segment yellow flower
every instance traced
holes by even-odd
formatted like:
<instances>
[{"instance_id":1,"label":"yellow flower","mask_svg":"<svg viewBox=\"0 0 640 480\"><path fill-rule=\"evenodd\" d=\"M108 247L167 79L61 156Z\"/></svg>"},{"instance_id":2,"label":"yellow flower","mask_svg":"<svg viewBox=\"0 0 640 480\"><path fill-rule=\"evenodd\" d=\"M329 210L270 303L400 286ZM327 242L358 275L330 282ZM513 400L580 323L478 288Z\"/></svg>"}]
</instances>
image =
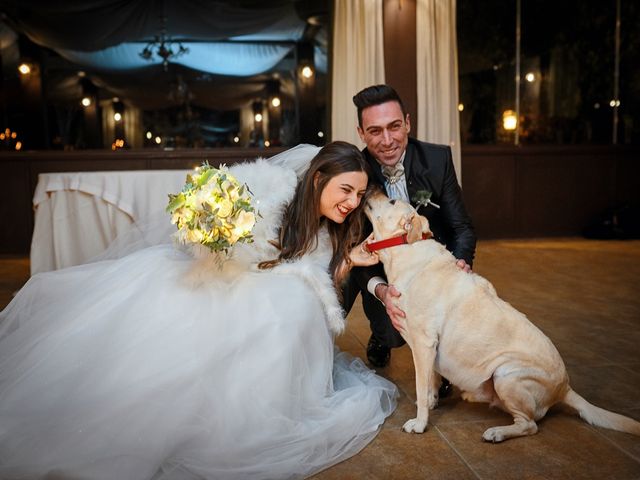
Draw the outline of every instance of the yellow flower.
<instances>
[{"instance_id":1,"label":"yellow flower","mask_svg":"<svg viewBox=\"0 0 640 480\"><path fill-rule=\"evenodd\" d=\"M219 208L217 215L222 218L228 217L231 213L233 209L233 202L225 198L224 198L215 203L215 207Z\"/></svg>"},{"instance_id":2,"label":"yellow flower","mask_svg":"<svg viewBox=\"0 0 640 480\"><path fill-rule=\"evenodd\" d=\"M189 230L187 233L187 240L194 243L199 243L204 237L203 233L199 230Z\"/></svg>"},{"instance_id":3,"label":"yellow flower","mask_svg":"<svg viewBox=\"0 0 640 480\"><path fill-rule=\"evenodd\" d=\"M226 227L220 227L219 230L220 235L228 239L229 238L231 237L231 231Z\"/></svg>"}]
</instances>

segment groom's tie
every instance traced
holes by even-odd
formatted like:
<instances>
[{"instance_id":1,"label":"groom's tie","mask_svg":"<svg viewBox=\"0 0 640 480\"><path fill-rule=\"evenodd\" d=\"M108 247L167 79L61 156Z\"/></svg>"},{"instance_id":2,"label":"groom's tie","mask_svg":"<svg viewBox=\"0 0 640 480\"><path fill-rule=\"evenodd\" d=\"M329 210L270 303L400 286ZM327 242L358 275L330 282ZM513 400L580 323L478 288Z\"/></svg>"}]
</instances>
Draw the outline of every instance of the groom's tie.
<instances>
[{"instance_id":1,"label":"groom's tie","mask_svg":"<svg viewBox=\"0 0 640 480\"><path fill-rule=\"evenodd\" d=\"M406 201L409 201L405 177L404 176L404 167L402 162L398 162L395 166L382 166L382 172L386 180L386 188L388 196L393 199L398 199Z\"/></svg>"}]
</instances>

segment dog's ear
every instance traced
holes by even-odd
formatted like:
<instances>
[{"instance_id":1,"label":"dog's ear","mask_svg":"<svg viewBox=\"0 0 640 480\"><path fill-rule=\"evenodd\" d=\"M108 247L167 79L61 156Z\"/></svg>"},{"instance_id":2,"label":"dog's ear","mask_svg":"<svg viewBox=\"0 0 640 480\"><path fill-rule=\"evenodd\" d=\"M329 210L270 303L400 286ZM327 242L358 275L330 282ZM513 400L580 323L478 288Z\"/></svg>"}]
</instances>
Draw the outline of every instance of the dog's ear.
<instances>
[{"instance_id":1,"label":"dog's ear","mask_svg":"<svg viewBox=\"0 0 640 480\"><path fill-rule=\"evenodd\" d=\"M407 220L405 224L405 229L407 232L407 242L410 244L423 239L423 234L428 234L430 233L428 220L423 216L416 213L413 213Z\"/></svg>"}]
</instances>

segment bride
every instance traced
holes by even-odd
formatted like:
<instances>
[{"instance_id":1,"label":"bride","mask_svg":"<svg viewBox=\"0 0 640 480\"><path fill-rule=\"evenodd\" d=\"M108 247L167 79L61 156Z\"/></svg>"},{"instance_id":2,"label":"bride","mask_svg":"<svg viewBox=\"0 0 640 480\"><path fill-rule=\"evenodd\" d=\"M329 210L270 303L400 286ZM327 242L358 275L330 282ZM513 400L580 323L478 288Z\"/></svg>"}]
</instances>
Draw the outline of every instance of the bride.
<instances>
[{"instance_id":1,"label":"bride","mask_svg":"<svg viewBox=\"0 0 640 480\"><path fill-rule=\"evenodd\" d=\"M0 478L121 479L269 479L306 477L358 453L376 434L379 427L396 406L396 387L367 369L361 361L335 349L322 302L313 286L291 268L298 262L319 265L338 284L352 265L367 265L378 260L362 253L362 215L359 205L368 188L367 167L357 147L337 141L318 150L298 149L281 161L258 161L229 168L231 172L254 192L260 214L254 229L255 244L236 244L226 262L217 265L204 254L167 245L151 246L115 260L107 260L33 276L0 315Z\"/></svg>"}]
</instances>

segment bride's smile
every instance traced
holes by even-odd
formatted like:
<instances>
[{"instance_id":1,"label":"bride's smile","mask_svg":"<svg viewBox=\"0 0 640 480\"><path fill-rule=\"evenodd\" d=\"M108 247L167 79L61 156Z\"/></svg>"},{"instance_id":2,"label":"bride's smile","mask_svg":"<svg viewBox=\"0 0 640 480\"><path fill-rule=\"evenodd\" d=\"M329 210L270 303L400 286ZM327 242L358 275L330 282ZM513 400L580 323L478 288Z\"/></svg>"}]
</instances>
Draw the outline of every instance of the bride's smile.
<instances>
[{"instance_id":1,"label":"bride's smile","mask_svg":"<svg viewBox=\"0 0 640 480\"><path fill-rule=\"evenodd\" d=\"M338 223L342 223L347 216L359 205L367 186L368 179L366 173L362 172L346 172L335 176L328 182L321 195L320 202L320 214L332 221Z\"/></svg>"}]
</instances>

